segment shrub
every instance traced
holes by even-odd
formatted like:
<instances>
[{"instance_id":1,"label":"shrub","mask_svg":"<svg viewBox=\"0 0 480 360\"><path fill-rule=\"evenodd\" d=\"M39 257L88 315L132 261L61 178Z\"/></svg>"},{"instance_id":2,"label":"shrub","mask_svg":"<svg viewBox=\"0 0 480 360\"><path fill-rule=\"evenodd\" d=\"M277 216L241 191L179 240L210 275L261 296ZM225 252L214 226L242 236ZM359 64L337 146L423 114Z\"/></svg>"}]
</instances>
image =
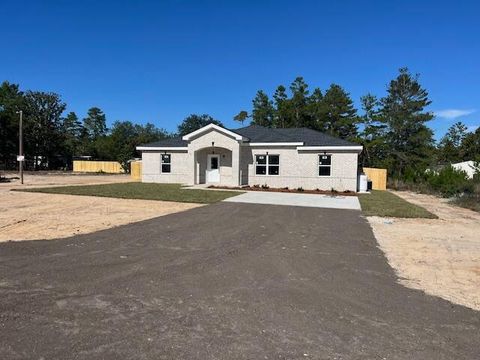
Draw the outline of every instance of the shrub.
<instances>
[{"instance_id":1,"label":"shrub","mask_svg":"<svg viewBox=\"0 0 480 360\"><path fill-rule=\"evenodd\" d=\"M430 172L426 173L426 182L432 190L439 193L445 197L450 197L466 193L473 193L474 189L473 182L468 179L467 175L464 171L456 170L451 166L447 166L436 172Z\"/></svg>"},{"instance_id":2,"label":"shrub","mask_svg":"<svg viewBox=\"0 0 480 360\"><path fill-rule=\"evenodd\" d=\"M299 192L303 192L304 191L303 187L298 187L296 190Z\"/></svg>"},{"instance_id":3,"label":"shrub","mask_svg":"<svg viewBox=\"0 0 480 360\"><path fill-rule=\"evenodd\" d=\"M269 186L266 184L264 184L260 187L262 187L262 189L269 189Z\"/></svg>"}]
</instances>

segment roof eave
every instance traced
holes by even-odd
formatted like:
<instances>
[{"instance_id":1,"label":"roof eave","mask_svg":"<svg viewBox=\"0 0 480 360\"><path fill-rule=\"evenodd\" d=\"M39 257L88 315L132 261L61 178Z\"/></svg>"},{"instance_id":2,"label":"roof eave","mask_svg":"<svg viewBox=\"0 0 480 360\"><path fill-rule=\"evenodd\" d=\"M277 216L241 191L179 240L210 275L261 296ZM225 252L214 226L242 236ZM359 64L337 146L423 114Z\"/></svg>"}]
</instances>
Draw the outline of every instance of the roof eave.
<instances>
[{"instance_id":1,"label":"roof eave","mask_svg":"<svg viewBox=\"0 0 480 360\"><path fill-rule=\"evenodd\" d=\"M170 151L174 150L183 151L187 151L188 149L188 147L184 147L164 146L138 146L137 145L136 150L141 151L165 151L169 150Z\"/></svg>"},{"instance_id":2,"label":"roof eave","mask_svg":"<svg viewBox=\"0 0 480 360\"><path fill-rule=\"evenodd\" d=\"M348 146L342 145L344 146L301 146L297 147L298 152L299 151L350 151L359 153L363 150L363 146L359 145L346 145Z\"/></svg>"}]
</instances>

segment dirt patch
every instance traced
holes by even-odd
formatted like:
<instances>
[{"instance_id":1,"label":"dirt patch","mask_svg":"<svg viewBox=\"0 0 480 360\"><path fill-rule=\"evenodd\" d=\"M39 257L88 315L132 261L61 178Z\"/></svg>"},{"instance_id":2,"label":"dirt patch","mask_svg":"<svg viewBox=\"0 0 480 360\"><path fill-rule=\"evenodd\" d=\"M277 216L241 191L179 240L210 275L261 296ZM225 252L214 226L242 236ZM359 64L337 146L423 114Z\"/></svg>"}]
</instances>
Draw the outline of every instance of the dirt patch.
<instances>
[{"instance_id":1,"label":"dirt patch","mask_svg":"<svg viewBox=\"0 0 480 360\"><path fill-rule=\"evenodd\" d=\"M200 204L180 203L175 202L140 200L118 199L82 196L32 193L10 191L10 189L58 185L74 185L101 184L132 181L128 175L26 175L23 187L17 179L9 183L0 183L0 242L7 241L50 239L60 238L92 232L185 210L200 206Z\"/></svg>"},{"instance_id":2,"label":"dirt patch","mask_svg":"<svg viewBox=\"0 0 480 360\"><path fill-rule=\"evenodd\" d=\"M66 172L29 172L24 174L24 184L22 185L18 177L18 173L8 172L3 174L8 182L0 183L0 192L12 189L19 188L44 187L50 186L77 185L102 184L125 182L130 182L135 181L127 174L89 174Z\"/></svg>"},{"instance_id":3,"label":"dirt patch","mask_svg":"<svg viewBox=\"0 0 480 360\"><path fill-rule=\"evenodd\" d=\"M440 219L390 219L378 217L369 217L368 219L381 248L386 255L390 264L396 271L400 278L399 282L408 287L422 290L430 294L480 311L480 214L467 209L456 207L437 197L407 192L394 192L399 196L410 202L423 207L437 215Z\"/></svg>"}]
</instances>

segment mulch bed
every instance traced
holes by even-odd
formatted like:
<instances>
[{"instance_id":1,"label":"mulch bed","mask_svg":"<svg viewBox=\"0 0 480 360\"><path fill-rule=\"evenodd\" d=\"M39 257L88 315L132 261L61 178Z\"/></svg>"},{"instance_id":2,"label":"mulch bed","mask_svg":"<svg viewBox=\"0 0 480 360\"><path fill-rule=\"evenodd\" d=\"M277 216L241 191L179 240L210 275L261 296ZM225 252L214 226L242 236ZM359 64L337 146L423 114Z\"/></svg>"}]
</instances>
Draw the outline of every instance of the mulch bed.
<instances>
[{"instance_id":1,"label":"mulch bed","mask_svg":"<svg viewBox=\"0 0 480 360\"><path fill-rule=\"evenodd\" d=\"M233 190L256 191L271 192L295 193L314 194L327 195L336 196L357 196L357 192L347 191L349 190L343 192L322 190L318 189L314 190L309 190L301 189L303 190L284 188L273 188L267 187L269 188L258 186L247 186L237 187L219 186L211 185L207 187L210 188L218 189Z\"/></svg>"}]
</instances>

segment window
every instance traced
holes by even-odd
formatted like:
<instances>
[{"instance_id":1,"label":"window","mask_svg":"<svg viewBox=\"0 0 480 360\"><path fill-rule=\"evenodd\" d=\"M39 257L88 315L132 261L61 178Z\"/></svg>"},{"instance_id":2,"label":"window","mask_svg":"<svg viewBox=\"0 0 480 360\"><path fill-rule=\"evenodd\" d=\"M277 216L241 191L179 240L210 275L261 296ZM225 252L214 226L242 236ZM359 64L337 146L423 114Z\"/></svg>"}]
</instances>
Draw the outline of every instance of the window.
<instances>
[{"instance_id":1,"label":"window","mask_svg":"<svg viewBox=\"0 0 480 360\"><path fill-rule=\"evenodd\" d=\"M331 155L319 155L319 176L330 176L331 174Z\"/></svg>"},{"instance_id":2,"label":"window","mask_svg":"<svg viewBox=\"0 0 480 360\"><path fill-rule=\"evenodd\" d=\"M255 170L256 175L279 175L279 155L256 155L256 172Z\"/></svg>"},{"instance_id":3,"label":"window","mask_svg":"<svg viewBox=\"0 0 480 360\"><path fill-rule=\"evenodd\" d=\"M171 154L162 154L161 157L161 172L164 173L170 173L171 171Z\"/></svg>"},{"instance_id":4,"label":"window","mask_svg":"<svg viewBox=\"0 0 480 360\"><path fill-rule=\"evenodd\" d=\"M219 168L218 162L219 158L216 156L212 156L210 159L210 168L211 170L215 170Z\"/></svg>"}]
</instances>

